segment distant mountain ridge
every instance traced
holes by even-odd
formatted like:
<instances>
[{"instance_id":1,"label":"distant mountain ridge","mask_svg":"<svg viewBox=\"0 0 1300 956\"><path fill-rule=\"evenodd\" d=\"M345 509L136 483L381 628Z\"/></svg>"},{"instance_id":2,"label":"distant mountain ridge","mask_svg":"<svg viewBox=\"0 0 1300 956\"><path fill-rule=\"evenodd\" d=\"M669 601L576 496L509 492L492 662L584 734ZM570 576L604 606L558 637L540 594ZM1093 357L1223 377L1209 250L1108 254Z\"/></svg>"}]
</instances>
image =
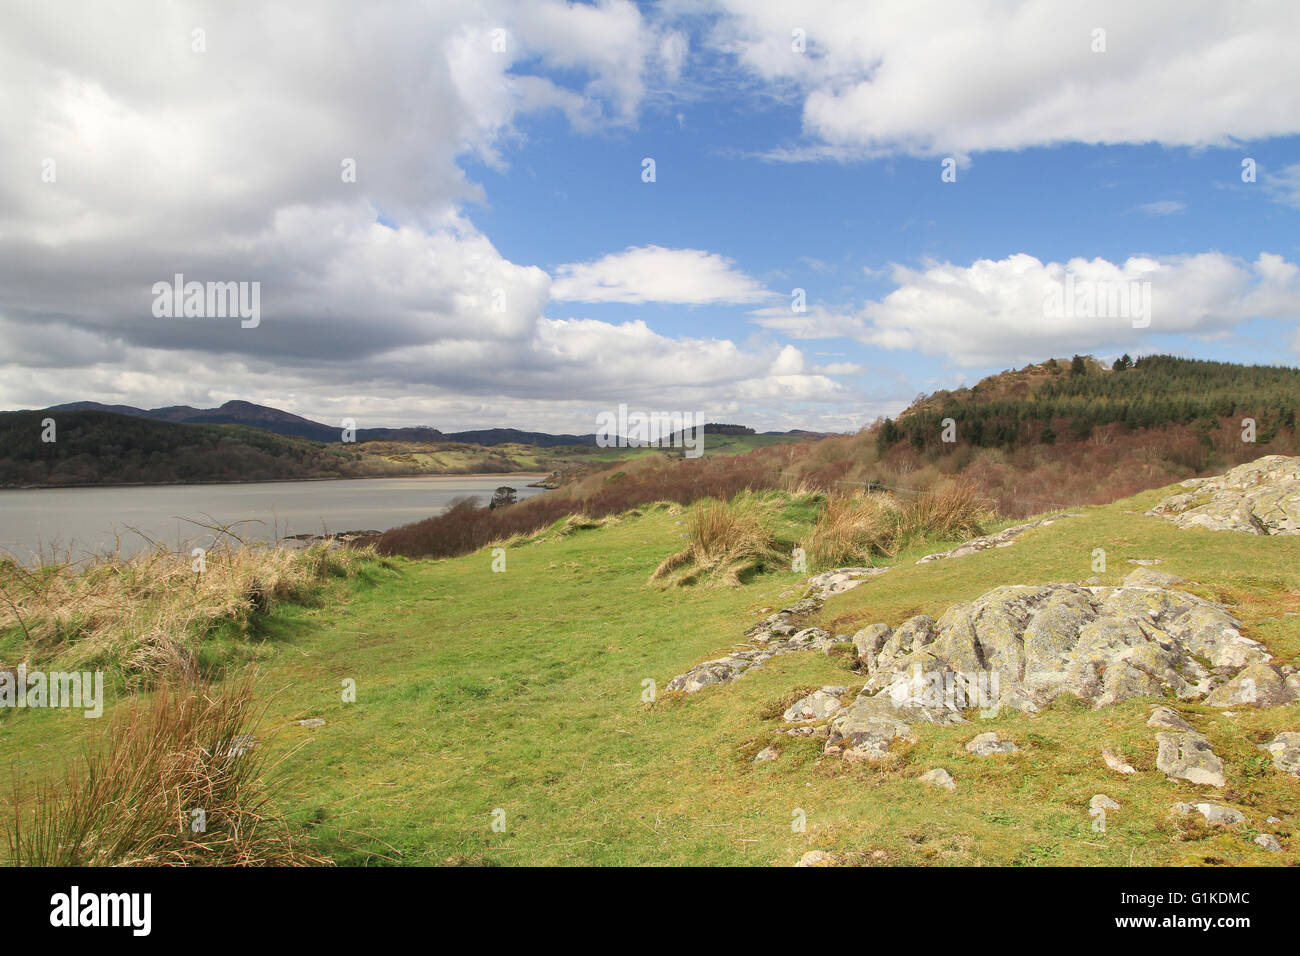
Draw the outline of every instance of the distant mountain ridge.
<instances>
[{"instance_id":1,"label":"distant mountain ridge","mask_svg":"<svg viewBox=\"0 0 1300 956\"><path fill-rule=\"evenodd\" d=\"M212 410L183 405L146 409L124 405L108 405L91 401L72 402L48 407L42 411L84 411L105 412L184 424L226 424L253 427L290 437L328 443L342 442L342 427L329 425L271 407L240 400L231 400ZM486 446L521 444L543 447L576 446L596 446L596 434L554 434L510 428L489 428L446 433L429 426L358 428L355 433L356 441L457 442ZM824 437L822 433L796 429L788 432L764 431L764 435L797 435L811 437ZM704 428L709 433L728 433L732 430L754 431L743 426L718 426L711 423Z\"/></svg>"},{"instance_id":2,"label":"distant mountain ridge","mask_svg":"<svg viewBox=\"0 0 1300 956\"><path fill-rule=\"evenodd\" d=\"M201 409L183 405L148 409L86 401L51 406L43 411L99 411L186 424L230 424L254 427L286 436L321 442L342 442L342 429L274 408L240 400L231 400L214 409ZM357 441L460 442L488 446L516 443L545 447L572 445L595 445L596 435L559 435L508 428L494 428L445 433L428 426L357 428L355 436Z\"/></svg>"}]
</instances>

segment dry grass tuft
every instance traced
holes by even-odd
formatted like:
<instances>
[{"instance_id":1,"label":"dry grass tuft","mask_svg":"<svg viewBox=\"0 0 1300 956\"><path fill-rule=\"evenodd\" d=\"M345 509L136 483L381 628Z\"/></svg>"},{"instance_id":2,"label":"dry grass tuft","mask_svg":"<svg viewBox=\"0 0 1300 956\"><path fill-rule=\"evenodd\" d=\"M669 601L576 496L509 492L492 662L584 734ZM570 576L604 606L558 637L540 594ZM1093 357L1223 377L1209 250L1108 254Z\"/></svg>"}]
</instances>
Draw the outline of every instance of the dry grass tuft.
<instances>
[{"instance_id":1,"label":"dry grass tuft","mask_svg":"<svg viewBox=\"0 0 1300 956\"><path fill-rule=\"evenodd\" d=\"M252 676L217 687L186 680L166 684L148 702L138 701L114 717L108 731L84 754L84 767L69 771L63 784L39 784L29 811L15 793L14 816L5 826L10 864L42 866L167 865L322 865L331 862L308 851L304 834L294 832L271 806L265 776L271 770L265 749L253 737L263 710L254 704Z\"/></svg>"},{"instance_id":2,"label":"dry grass tuft","mask_svg":"<svg viewBox=\"0 0 1300 956\"><path fill-rule=\"evenodd\" d=\"M830 495L803 545L811 569L819 571L847 565L870 565L873 555L892 556L921 539L948 540L965 539L983 534L983 524L993 516L982 504L974 486L966 482L952 481L932 489L905 503L887 493L863 492Z\"/></svg>"},{"instance_id":3,"label":"dry grass tuft","mask_svg":"<svg viewBox=\"0 0 1300 956\"><path fill-rule=\"evenodd\" d=\"M692 511L687 526L688 546L667 558L651 574L651 581L661 581L668 585L683 586L707 579L712 583L735 587L739 585L743 574L782 561L764 524L765 509L761 499L743 495L731 502L714 499L705 500Z\"/></svg>"},{"instance_id":4,"label":"dry grass tuft","mask_svg":"<svg viewBox=\"0 0 1300 956\"><path fill-rule=\"evenodd\" d=\"M126 676L148 683L165 676L194 670L203 640L228 627L238 634L250 634L259 618L279 602L302 599L329 577L354 577L375 554L373 549L345 548L323 543L300 550L243 546L220 547L209 550L201 559L157 548L130 558L114 556L97 559L86 565L44 564L28 569L9 559L0 559L0 664L25 662L71 669L117 668Z\"/></svg>"}]
</instances>

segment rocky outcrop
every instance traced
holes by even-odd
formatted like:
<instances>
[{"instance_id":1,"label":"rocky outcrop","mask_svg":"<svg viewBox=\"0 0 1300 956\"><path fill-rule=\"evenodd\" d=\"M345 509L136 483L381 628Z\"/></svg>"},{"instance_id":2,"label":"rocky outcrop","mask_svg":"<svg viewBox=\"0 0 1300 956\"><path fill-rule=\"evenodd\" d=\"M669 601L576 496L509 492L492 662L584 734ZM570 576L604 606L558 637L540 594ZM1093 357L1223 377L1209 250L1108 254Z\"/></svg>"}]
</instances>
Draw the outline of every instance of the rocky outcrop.
<instances>
[{"instance_id":1,"label":"rocky outcrop","mask_svg":"<svg viewBox=\"0 0 1300 956\"><path fill-rule=\"evenodd\" d=\"M1266 535L1300 534L1300 457L1266 456L1253 462L1235 467L1221 476L1188 480L1181 484L1190 491L1168 497L1147 512L1148 516L1165 518L1184 528L1193 527Z\"/></svg>"},{"instance_id":2,"label":"rocky outcrop","mask_svg":"<svg viewBox=\"0 0 1300 956\"><path fill-rule=\"evenodd\" d=\"M668 690L692 693L709 686L731 682L773 657L798 651L813 650L829 651L832 647L852 642L848 635L833 636L821 628L800 626L800 622L820 609L828 596L848 590L888 568L842 568L815 576L809 580L809 594L788 607L768 615L743 632L748 641L726 656L704 662L673 678L667 685Z\"/></svg>"},{"instance_id":3,"label":"rocky outcrop","mask_svg":"<svg viewBox=\"0 0 1300 956\"><path fill-rule=\"evenodd\" d=\"M1176 589L1146 585L1150 571L1138 568L1120 588L1069 584L1001 587L952 608L938 621L920 614L893 628L879 623L860 630L852 639L869 679L855 701L831 717L826 751L875 760L885 760L895 740L908 739L914 722L961 723L973 707L987 714L1005 706L1033 714L1062 694L1073 695L1097 708L1144 695L1202 701L1247 668L1265 666L1271 657L1262 645L1240 634L1240 623L1222 606ZM1220 779L1223 771L1195 743L1172 741L1165 748L1174 775L1189 774L1198 782ZM1150 724L1203 739L1168 707L1155 712Z\"/></svg>"},{"instance_id":4,"label":"rocky outcrop","mask_svg":"<svg viewBox=\"0 0 1300 956\"><path fill-rule=\"evenodd\" d=\"M996 533L970 540L949 551L927 555L919 559L916 563L921 564L951 558L962 557L992 548L1009 546L1015 538L1027 531L1041 526L1045 527L1063 518L1077 516L1076 514L1067 512L1054 515L1008 528Z\"/></svg>"}]
</instances>

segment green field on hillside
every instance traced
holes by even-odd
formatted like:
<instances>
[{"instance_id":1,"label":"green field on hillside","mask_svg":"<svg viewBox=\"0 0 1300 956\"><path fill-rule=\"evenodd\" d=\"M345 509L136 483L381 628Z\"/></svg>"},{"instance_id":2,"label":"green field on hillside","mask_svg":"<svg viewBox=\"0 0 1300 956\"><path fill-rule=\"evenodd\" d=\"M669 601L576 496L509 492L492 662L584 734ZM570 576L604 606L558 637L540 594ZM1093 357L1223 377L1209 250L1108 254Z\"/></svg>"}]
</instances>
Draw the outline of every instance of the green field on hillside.
<instances>
[{"instance_id":1,"label":"green field on hillside","mask_svg":"<svg viewBox=\"0 0 1300 956\"><path fill-rule=\"evenodd\" d=\"M896 765L880 766L821 757L821 740L775 735L781 711L802 693L824 684L862 685L850 657L808 652L777 657L734 683L682 696L663 692L670 678L742 641L748 624L802 596L803 574L765 573L741 587L660 589L647 585L652 569L681 546L687 513L661 504L582 531L554 528L506 547L506 571L494 572L490 550L431 563L398 559L372 569L368 581L331 584L315 606L281 606L252 647L271 706L260 734L283 762L279 805L339 864L792 864L810 849L838 851L863 864L1295 865L1300 780L1277 772L1257 746L1282 730L1300 730L1300 707L1232 711L1178 704L1225 761L1228 785L1222 792L1168 780L1156 768L1149 699L1092 711L1062 701L1035 717L1013 711L951 727L920 725ZM1187 590L1226 603L1281 664L1300 662L1300 606L1300 539L1190 530L1141 515L1161 494L1153 491L1027 532L1013 546L918 566L914 559L946 544L929 541L898 557L896 570L828 600L818 619L834 634L944 609L998 585L1080 581L1092 575L1093 549L1107 550L1106 584L1118 584L1139 559L1162 558L1161 568L1197 583ZM19 791L63 771L85 738L104 726L64 712L0 712L0 748ZM1221 830L1169 812L1174 802L1208 800L1242 809L1256 827L1270 813L1284 852L1268 854L1250 841L1258 829ZM1020 751L991 760L971 756L962 744L990 728L1019 744ZM776 518L779 539L798 540L812 509L796 501ZM1104 833L1093 832L1087 802L1097 792L1119 801ZM915 778L932 767L946 767L959 784L955 792L931 789ZM1123 778L1101 762L1103 748L1118 754L1140 772ZM753 755L771 743L782 751L778 760L755 765ZM341 700L346 679L355 680L356 703ZM658 686L657 703L643 701L647 679ZM323 717L322 727L302 728L296 720ZM807 831L791 829L802 813Z\"/></svg>"}]
</instances>

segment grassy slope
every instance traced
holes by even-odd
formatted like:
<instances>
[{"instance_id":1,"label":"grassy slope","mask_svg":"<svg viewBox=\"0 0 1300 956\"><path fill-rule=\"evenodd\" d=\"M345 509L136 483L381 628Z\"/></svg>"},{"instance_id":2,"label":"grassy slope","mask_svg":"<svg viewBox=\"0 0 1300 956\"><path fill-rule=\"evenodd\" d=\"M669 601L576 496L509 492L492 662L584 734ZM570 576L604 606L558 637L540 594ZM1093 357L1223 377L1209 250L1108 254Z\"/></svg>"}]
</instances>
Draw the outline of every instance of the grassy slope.
<instances>
[{"instance_id":1,"label":"grassy slope","mask_svg":"<svg viewBox=\"0 0 1300 956\"><path fill-rule=\"evenodd\" d=\"M645 585L650 569L680 545L682 515L659 509L599 528L510 547L506 574L493 574L487 551L441 562L400 562L388 580L313 608L287 608L273 618L266 687L279 689L270 712L282 723L275 747L301 745L285 762L294 780L283 802L339 862L790 864L810 848L884 853L882 863L1066 864L1295 863L1297 780L1277 773L1253 746L1282 729L1300 730L1297 706L1276 713L1185 708L1228 764L1228 794L1170 782L1154 769L1154 730L1145 727L1149 701L1087 713L1065 705L1033 718L1012 713L954 728L916 727L918 742L892 770L819 759L820 740L772 736L775 718L797 688L861 681L837 659L810 652L778 658L735 684L648 706L641 702L643 678L659 683L730 646L759 612L797 597L798 575L768 575L740 589L660 592ZM828 602L821 619L846 633L859 624L941 611L998 584L1078 580L1091 575L1092 548L1107 549L1110 584L1132 569L1126 558L1163 557L1161 568L1203 583L1197 593L1234 603L1248 634L1266 642L1282 662L1296 661L1300 646L1300 600L1300 540L1187 530L1136 515L1158 496L1151 492L1030 533L1011 547L918 567L905 555L899 569ZM54 772L93 723L65 714L0 715L0 753L21 755L19 778ZM1187 798L1239 805L1256 824L1271 812L1286 852L1269 855L1241 837L1167 815L1170 804ZM962 743L992 726L1021 745L1020 753L984 760L965 754ZM1098 791L1120 800L1104 834L1092 833L1086 803ZM959 783L956 793L928 789L912 778L934 765L948 768ZM1141 772L1122 779L1099 759L1103 746L1120 753ZM752 754L774 740L783 751L780 760L754 766ZM340 702L340 680L357 680L357 704ZM325 716L328 726L306 731L289 720ZM807 833L791 833L791 813L806 812ZM491 812L506 810L506 833L491 831Z\"/></svg>"}]
</instances>

